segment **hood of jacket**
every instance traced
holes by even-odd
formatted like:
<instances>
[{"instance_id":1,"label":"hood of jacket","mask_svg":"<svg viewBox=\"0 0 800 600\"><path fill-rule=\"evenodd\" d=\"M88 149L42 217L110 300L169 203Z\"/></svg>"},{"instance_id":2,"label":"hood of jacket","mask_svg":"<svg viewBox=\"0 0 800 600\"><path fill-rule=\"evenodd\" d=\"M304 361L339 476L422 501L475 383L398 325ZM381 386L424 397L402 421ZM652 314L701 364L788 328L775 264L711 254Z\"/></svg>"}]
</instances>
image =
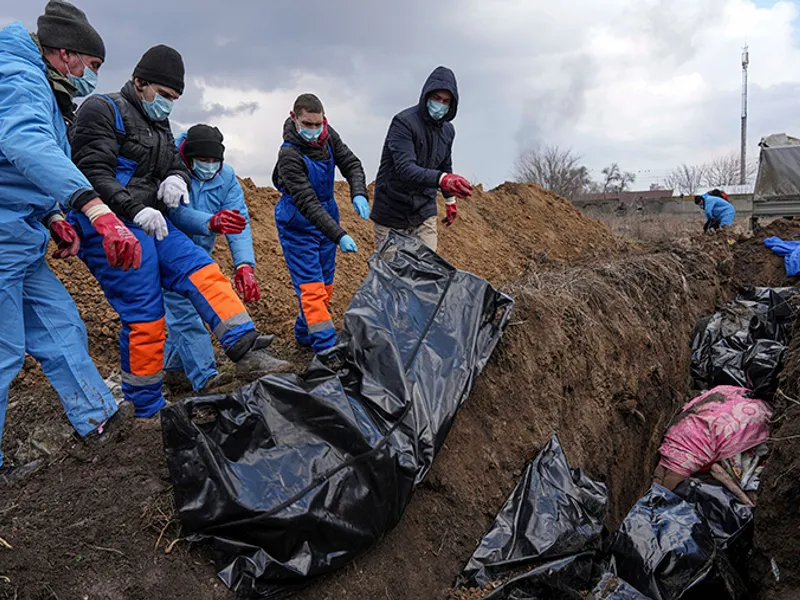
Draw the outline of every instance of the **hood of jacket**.
<instances>
[{"instance_id":1,"label":"hood of jacket","mask_svg":"<svg viewBox=\"0 0 800 600\"><path fill-rule=\"evenodd\" d=\"M418 108L421 115L427 122L434 124L453 120L457 113L459 98L457 83L454 72L450 69L443 66L439 66L428 77L422 89L419 101ZM452 94L453 98L447 115L440 121L435 121L429 114L427 108L428 95L437 90L447 90Z\"/></svg>"},{"instance_id":2,"label":"hood of jacket","mask_svg":"<svg viewBox=\"0 0 800 600\"><path fill-rule=\"evenodd\" d=\"M36 43L21 22L13 22L0 31L0 53L7 54L30 63L38 69L46 73L46 66L40 50Z\"/></svg>"},{"instance_id":3,"label":"hood of jacket","mask_svg":"<svg viewBox=\"0 0 800 600\"><path fill-rule=\"evenodd\" d=\"M45 75L50 84L63 117L70 124L74 119L75 106L72 100L76 90L66 77L53 67L44 59L41 47L35 34L30 34L21 22L15 22L0 30L0 55L7 54L15 59L29 64L31 68L42 71Z\"/></svg>"}]
</instances>

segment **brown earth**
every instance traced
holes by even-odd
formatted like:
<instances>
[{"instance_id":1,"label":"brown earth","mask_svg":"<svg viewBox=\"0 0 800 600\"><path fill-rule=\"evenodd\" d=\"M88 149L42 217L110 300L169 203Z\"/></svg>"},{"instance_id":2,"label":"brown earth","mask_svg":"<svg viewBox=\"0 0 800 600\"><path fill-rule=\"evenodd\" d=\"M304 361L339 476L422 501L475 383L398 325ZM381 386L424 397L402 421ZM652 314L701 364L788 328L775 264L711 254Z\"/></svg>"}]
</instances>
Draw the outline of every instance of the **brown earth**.
<instances>
[{"instance_id":1,"label":"brown earth","mask_svg":"<svg viewBox=\"0 0 800 600\"><path fill-rule=\"evenodd\" d=\"M719 238L685 237L655 249L627 243L562 200L533 186L509 184L459 203L459 221L441 233L440 253L456 265L485 277L515 295L518 304L508 333L459 417L427 481L420 486L402 522L376 549L297 596L304 599L421 599L442 597L525 467L554 430L558 433L572 463L609 483L611 498L610 526L616 525L647 486L664 426L688 397L688 342L695 320L732 294L734 259L740 247ZM32 458L44 447L48 465L25 481L0 490L0 536L14 548L0 550L0 599L169 598L200 600L233 597L216 578L206 550L183 543L172 510L169 483L157 424L134 423L107 446L93 449L71 440L54 393L31 363L14 385L3 446L9 455ZM296 349L290 334L296 306L277 241L272 214L278 193L245 185L255 232L258 274L267 303L252 310L260 328L278 333L277 352L301 364L310 356ZM87 318L91 352L105 374L117 363L115 317L80 263L69 261L55 265ZM341 183L337 188L345 227L362 249L358 255L340 257L333 312L338 319L367 271L365 260L372 248L370 224L357 221ZM764 245L751 251L770 259Z\"/></svg>"}]
</instances>

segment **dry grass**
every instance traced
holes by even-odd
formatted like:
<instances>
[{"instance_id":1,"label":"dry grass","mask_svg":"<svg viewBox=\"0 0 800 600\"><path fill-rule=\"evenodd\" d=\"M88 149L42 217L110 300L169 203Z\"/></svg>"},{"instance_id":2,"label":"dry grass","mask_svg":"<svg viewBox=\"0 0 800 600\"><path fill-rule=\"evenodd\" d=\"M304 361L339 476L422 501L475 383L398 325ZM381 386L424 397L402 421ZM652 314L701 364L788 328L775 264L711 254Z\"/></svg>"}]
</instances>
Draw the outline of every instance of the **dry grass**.
<instances>
[{"instance_id":1,"label":"dry grass","mask_svg":"<svg viewBox=\"0 0 800 600\"><path fill-rule=\"evenodd\" d=\"M171 548L172 542L180 538L181 530L177 515L172 487L171 486L155 496L152 502L145 507L142 513L142 518L145 528L157 536L155 543L155 550L160 547Z\"/></svg>"},{"instance_id":2,"label":"dry grass","mask_svg":"<svg viewBox=\"0 0 800 600\"><path fill-rule=\"evenodd\" d=\"M702 219L689 219L668 215L655 216L602 217L600 220L606 224L617 234L626 238L649 242L661 242L694 235L702 234Z\"/></svg>"}]
</instances>

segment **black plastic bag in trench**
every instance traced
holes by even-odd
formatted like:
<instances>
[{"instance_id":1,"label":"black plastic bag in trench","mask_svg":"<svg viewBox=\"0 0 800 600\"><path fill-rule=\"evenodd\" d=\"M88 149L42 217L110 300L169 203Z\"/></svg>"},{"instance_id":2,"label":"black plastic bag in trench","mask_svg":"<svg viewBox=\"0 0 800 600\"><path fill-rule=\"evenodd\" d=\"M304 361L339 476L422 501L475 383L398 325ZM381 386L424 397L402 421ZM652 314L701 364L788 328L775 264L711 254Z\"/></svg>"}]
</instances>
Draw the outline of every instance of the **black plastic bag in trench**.
<instances>
[{"instance_id":1,"label":"black plastic bag in trench","mask_svg":"<svg viewBox=\"0 0 800 600\"><path fill-rule=\"evenodd\" d=\"M572 583L586 575L583 590L587 589L591 572L591 555L602 548L602 534L607 505L607 490L604 484L591 479L579 469L571 469L557 436L553 435L548 443L535 459L528 464L521 479L493 522L459 577L457 587L485 587L492 582L535 566L534 570L503 585L491 598L519 597L501 595L520 585L530 588L546 585L565 587L561 574L565 568ZM541 563L589 552L589 567L587 575L583 559L553 566ZM553 575L548 583L546 573Z\"/></svg>"},{"instance_id":2,"label":"black plastic bag in trench","mask_svg":"<svg viewBox=\"0 0 800 600\"><path fill-rule=\"evenodd\" d=\"M161 413L165 449L181 525L192 540L213 539L220 577L240 597L282 598L309 583L309 579L341 567L376 544L400 519L416 485L424 479L453 422L500 339L514 303L482 279L456 269L416 240L392 233L371 261L371 270L346 311L338 354L345 364L336 375L316 360L304 375L270 375L227 396L197 397L165 408ZM192 418L210 411L212 419Z\"/></svg>"},{"instance_id":3,"label":"black plastic bag in trench","mask_svg":"<svg viewBox=\"0 0 800 600\"><path fill-rule=\"evenodd\" d=\"M720 385L736 385L753 389L762 397L769 397L777 387L776 375L780 368L784 351L789 341L793 314L792 297L798 292L793 288L753 288L741 294L734 300L722 306L717 313L699 322L693 335L691 370L693 378L699 387L707 389Z\"/></svg>"},{"instance_id":4,"label":"black plastic bag in trench","mask_svg":"<svg viewBox=\"0 0 800 600\"><path fill-rule=\"evenodd\" d=\"M639 500L610 539L609 548L612 570L620 577L652 600L741 599L746 592L724 555L719 551L708 522L691 504L657 484L653 484L647 494Z\"/></svg>"}]
</instances>

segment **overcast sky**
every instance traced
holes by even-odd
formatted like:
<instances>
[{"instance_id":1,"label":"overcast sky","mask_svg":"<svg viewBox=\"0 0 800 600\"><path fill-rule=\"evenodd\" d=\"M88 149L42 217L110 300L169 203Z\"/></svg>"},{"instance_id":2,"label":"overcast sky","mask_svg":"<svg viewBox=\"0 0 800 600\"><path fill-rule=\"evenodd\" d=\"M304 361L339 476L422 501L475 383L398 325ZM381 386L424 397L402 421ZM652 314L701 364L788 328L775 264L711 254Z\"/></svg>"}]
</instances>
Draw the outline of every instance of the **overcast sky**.
<instances>
[{"instance_id":1,"label":"overcast sky","mask_svg":"<svg viewBox=\"0 0 800 600\"><path fill-rule=\"evenodd\" d=\"M780 132L800 134L800 12L798 1L746 0L361 0L139 0L123 2L76 0L105 40L108 58L100 74L98 92L116 91L128 77L144 50L161 42L182 52L187 68L187 89L172 115L175 130L200 122L218 125L226 137L228 163L260 184L269 185L283 122L297 94L311 91L322 98L330 122L363 162L370 180L375 176L387 127L393 114L417 102L421 86L431 70L442 63L456 71L461 95L453 169L473 180L494 186L511 176L514 159L524 147L554 143L578 152L595 175L612 160L638 174L637 187L645 188L681 162L700 162L739 149L742 45L750 45L750 119L748 152L755 157L760 136ZM33 31L45 0L0 0L0 24L21 20Z\"/></svg>"}]
</instances>

